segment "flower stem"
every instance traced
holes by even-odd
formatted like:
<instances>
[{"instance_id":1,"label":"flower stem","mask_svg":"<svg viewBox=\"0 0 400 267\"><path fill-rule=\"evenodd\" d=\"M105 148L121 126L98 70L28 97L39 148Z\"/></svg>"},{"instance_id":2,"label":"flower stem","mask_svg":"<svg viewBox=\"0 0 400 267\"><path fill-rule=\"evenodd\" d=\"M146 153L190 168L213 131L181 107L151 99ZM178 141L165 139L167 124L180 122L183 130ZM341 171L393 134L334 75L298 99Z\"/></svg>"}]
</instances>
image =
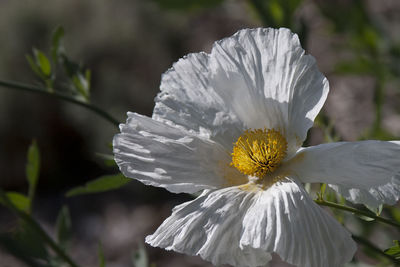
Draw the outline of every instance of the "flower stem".
<instances>
[{"instance_id":1,"label":"flower stem","mask_svg":"<svg viewBox=\"0 0 400 267\"><path fill-rule=\"evenodd\" d=\"M394 226L400 229L400 224L397 223L390 220L374 214L369 212L360 210L358 209L328 201L321 199L314 199L315 203L320 204L318 205L326 206L346 211L356 214L368 217L387 224Z\"/></svg>"},{"instance_id":2,"label":"flower stem","mask_svg":"<svg viewBox=\"0 0 400 267\"><path fill-rule=\"evenodd\" d=\"M78 266L57 244L42 228L31 216L25 213L19 211L17 215L19 217L22 219L32 227L43 239L52 249L55 253L72 267L78 267Z\"/></svg>"},{"instance_id":3,"label":"flower stem","mask_svg":"<svg viewBox=\"0 0 400 267\"><path fill-rule=\"evenodd\" d=\"M72 267L79 267L64 251L43 229L29 214L25 212L20 210L13 205L6 196L4 191L0 187L0 199L3 204L19 218L29 225L42 239L43 241L47 243L52 250L62 259L66 262Z\"/></svg>"},{"instance_id":4,"label":"flower stem","mask_svg":"<svg viewBox=\"0 0 400 267\"><path fill-rule=\"evenodd\" d=\"M30 92L42 94L54 97L64 101L79 105L92 111L106 120L111 123L118 128L120 122L115 119L109 114L103 110L91 104L80 101L68 95L55 91L51 92L43 88L21 83L0 80L0 86Z\"/></svg>"},{"instance_id":5,"label":"flower stem","mask_svg":"<svg viewBox=\"0 0 400 267\"><path fill-rule=\"evenodd\" d=\"M362 237L354 235L352 235L352 238L358 243L366 247L374 252L391 261L395 264L399 264L400 262L400 261L389 255L385 253L380 249L373 244L368 240Z\"/></svg>"}]
</instances>

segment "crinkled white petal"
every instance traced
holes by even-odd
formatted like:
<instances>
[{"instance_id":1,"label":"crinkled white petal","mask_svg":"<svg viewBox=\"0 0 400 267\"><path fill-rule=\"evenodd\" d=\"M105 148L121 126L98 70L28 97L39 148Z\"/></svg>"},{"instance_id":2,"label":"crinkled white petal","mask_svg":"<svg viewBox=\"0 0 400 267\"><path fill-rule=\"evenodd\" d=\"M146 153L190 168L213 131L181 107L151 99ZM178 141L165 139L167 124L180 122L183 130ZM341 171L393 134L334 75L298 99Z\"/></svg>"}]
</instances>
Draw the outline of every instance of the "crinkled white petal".
<instances>
[{"instance_id":1,"label":"crinkled white petal","mask_svg":"<svg viewBox=\"0 0 400 267\"><path fill-rule=\"evenodd\" d=\"M175 207L171 216L158 228L154 234L146 238L146 242L152 245L192 255L198 255L216 265L226 263L236 266L265 266L271 259L271 253L275 252L285 261L297 266L318 267L330 267L341 266L346 262L350 261L355 251L356 247L349 233L332 217L314 203L302 187L288 179L277 183L264 191L254 186L231 187L219 190L205 192L194 200Z\"/></svg>"},{"instance_id":2,"label":"crinkled white petal","mask_svg":"<svg viewBox=\"0 0 400 267\"><path fill-rule=\"evenodd\" d=\"M163 124L148 117L133 113L128 113L128 119L126 124L121 125L121 133L114 137L113 143L115 159L122 173L128 177L134 178L148 185L163 187L172 192L178 193L180 192L193 193L203 189L210 189L242 183L246 181L244 176L240 174L237 170L229 166L231 158L224 148L210 140L200 138L181 129Z\"/></svg>"},{"instance_id":3,"label":"crinkled white petal","mask_svg":"<svg viewBox=\"0 0 400 267\"><path fill-rule=\"evenodd\" d=\"M205 53L196 53L187 55L174 64L173 67L163 74L160 89L161 91L156 98L156 103L153 114L154 119L181 126L188 130L192 131L206 137L210 137L217 142L223 145L230 151L233 143L242 133L244 128L243 124L232 111L227 108L224 100L215 91L211 86L210 77L212 76L209 64L209 55Z\"/></svg>"},{"instance_id":4,"label":"crinkled white petal","mask_svg":"<svg viewBox=\"0 0 400 267\"><path fill-rule=\"evenodd\" d=\"M381 141L361 141L359 142L342 142L326 144L305 148L300 151L293 160L289 168L304 182L318 182L327 183L334 189L350 201L363 204L375 209L381 204L394 204L400 199L400 142L396 141L389 142Z\"/></svg>"},{"instance_id":5,"label":"crinkled white petal","mask_svg":"<svg viewBox=\"0 0 400 267\"><path fill-rule=\"evenodd\" d=\"M264 192L259 192L253 199L253 203L243 219L243 229L240 244L244 247L249 246L263 250L276 252L281 258L287 262L298 266L325 267L341 266L345 263L351 260L356 250L356 246L349 232L342 227L335 219L317 205L309 196L302 186L292 180L288 179L274 185Z\"/></svg>"},{"instance_id":6,"label":"crinkled white petal","mask_svg":"<svg viewBox=\"0 0 400 267\"><path fill-rule=\"evenodd\" d=\"M215 43L210 54L203 53L191 54L175 63L171 69L163 75L161 85L161 93L157 96L153 117L158 120L168 121L207 136L232 150L232 145L245 129L252 128L274 128L283 131L289 143L289 154L294 153L304 140L307 132L325 101L329 88L326 78L318 71L314 58L304 53L296 34L291 33L289 29L244 29L231 36Z\"/></svg>"},{"instance_id":7,"label":"crinkled white petal","mask_svg":"<svg viewBox=\"0 0 400 267\"><path fill-rule=\"evenodd\" d=\"M272 258L269 252L250 248L242 250L239 246L240 238L240 234L242 230L242 220L245 214L252 204L254 195L235 187L231 187L211 192L207 191L194 200L175 207L171 216L164 221L154 234L146 238L146 242L151 245L191 255L198 255L216 265L227 263L236 266L247 266L252 267L259 266L263 266Z\"/></svg>"}]
</instances>

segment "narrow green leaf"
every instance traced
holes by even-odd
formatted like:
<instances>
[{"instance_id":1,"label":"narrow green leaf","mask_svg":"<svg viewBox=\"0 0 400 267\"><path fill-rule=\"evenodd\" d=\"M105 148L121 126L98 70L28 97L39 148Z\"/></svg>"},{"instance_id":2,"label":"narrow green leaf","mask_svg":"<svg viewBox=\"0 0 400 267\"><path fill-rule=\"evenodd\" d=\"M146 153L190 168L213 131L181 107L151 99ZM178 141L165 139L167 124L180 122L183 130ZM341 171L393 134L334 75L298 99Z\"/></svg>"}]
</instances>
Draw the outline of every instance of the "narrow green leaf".
<instances>
[{"instance_id":1,"label":"narrow green leaf","mask_svg":"<svg viewBox=\"0 0 400 267\"><path fill-rule=\"evenodd\" d=\"M366 208L371 211L375 214L379 216L381 213L383 209L383 205L379 205L378 208L372 207L368 205L365 205Z\"/></svg>"},{"instance_id":2,"label":"narrow green leaf","mask_svg":"<svg viewBox=\"0 0 400 267\"><path fill-rule=\"evenodd\" d=\"M51 52L52 58L54 63L57 63L61 61L60 56L61 53L63 53L63 50L62 39L64 35L64 31L63 27L59 26L55 29L55 30L52 36L52 43Z\"/></svg>"},{"instance_id":3,"label":"narrow green leaf","mask_svg":"<svg viewBox=\"0 0 400 267\"><path fill-rule=\"evenodd\" d=\"M107 266L105 264L105 260L102 244L100 243L99 242L98 251L99 267L103 267Z\"/></svg>"},{"instance_id":4,"label":"narrow green leaf","mask_svg":"<svg viewBox=\"0 0 400 267\"><path fill-rule=\"evenodd\" d=\"M138 249L132 254L132 262L134 266L135 267L149 267L149 263L147 253L143 245L141 244L140 244Z\"/></svg>"},{"instance_id":5,"label":"narrow green leaf","mask_svg":"<svg viewBox=\"0 0 400 267\"><path fill-rule=\"evenodd\" d=\"M42 73L43 74L48 78L51 74L51 66L50 62L46 56L43 52L35 48L33 49L37 65L40 69Z\"/></svg>"},{"instance_id":6,"label":"narrow green leaf","mask_svg":"<svg viewBox=\"0 0 400 267\"><path fill-rule=\"evenodd\" d=\"M28 196L32 204L33 200L39 175L40 163L40 158L39 149L35 140L33 140L28 150L27 157L26 174L29 185L29 186Z\"/></svg>"},{"instance_id":7,"label":"narrow green leaf","mask_svg":"<svg viewBox=\"0 0 400 267\"><path fill-rule=\"evenodd\" d=\"M107 166L112 167L110 166L115 166L117 165L114 159L114 155L109 154L97 153L96 152L96 156L102 160L103 160L104 164Z\"/></svg>"},{"instance_id":8,"label":"narrow green leaf","mask_svg":"<svg viewBox=\"0 0 400 267\"><path fill-rule=\"evenodd\" d=\"M395 240L393 241L395 245L385 250L384 253L393 257L398 260L400 260L400 244L399 240Z\"/></svg>"},{"instance_id":9,"label":"narrow green leaf","mask_svg":"<svg viewBox=\"0 0 400 267\"><path fill-rule=\"evenodd\" d=\"M87 194L102 192L117 189L123 186L132 180L130 179L125 177L121 174L116 174L118 175L111 175L103 176L97 179L90 181L83 186L80 186L72 189L67 192L66 195L68 197L80 195Z\"/></svg>"},{"instance_id":10,"label":"narrow green leaf","mask_svg":"<svg viewBox=\"0 0 400 267\"><path fill-rule=\"evenodd\" d=\"M30 206L30 202L29 198L24 195L17 192L7 192L5 195L10 203L18 209L22 211L27 212L28 211ZM2 204L6 206L7 204L4 199L0 198L0 204Z\"/></svg>"},{"instance_id":11,"label":"narrow green leaf","mask_svg":"<svg viewBox=\"0 0 400 267\"><path fill-rule=\"evenodd\" d=\"M83 98L83 99L87 101L89 98L89 85L87 81L86 82L86 77L84 76L80 73L73 75L72 80L74 86L76 90Z\"/></svg>"},{"instance_id":12,"label":"narrow green leaf","mask_svg":"<svg viewBox=\"0 0 400 267\"><path fill-rule=\"evenodd\" d=\"M56 223L57 235L57 240L60 246L64 249L66 249L70 239L71 235L71 220L69 210L67 206L63 206L60 211L58 215Z\"/></svg>"},{"instance_id":13,"label":"narrow green leaf","mask_svg":"<svg viewBox=\"0 0 400 267\"><path fill-rule=\"evenodd\" d=\"M368 222L373 221L376 219L366 216L362 215L358 215L356 216L363 220Z\"/></svg>"},{"instance_id":14,"label":"narrow green leaf","mask_svg":"<svg viewBox=\"0 0 400 267\"><path fill-rule=\"evenodd\" d=\"M45 77L43 77L43 75L40 70L39 66L37 66L36 62L30 55L26 55L26 58L33 72L42 79L45 79Z\"/></svg>"},{"instance_id":15,"label":"narrow green leaf","mask_svg":"<svg viewBox=\"0 0 400 267\"><path fill-rule=\"evenodd\" d=\"M91 85L91 73L90 69L86 69L85 73L85 77L86 85L88 94L88 96L90 91Z\"/></svg>"},{"instance_id":16,"label":"narrow green leaf","mask_svg":"<svg viewBox=\"0 0 400 267\"><path fill-rule=\"evenodd\" d=\"M324 182L323 184L321 184L320 191L322 198L324 196L326 189L327 186Z\"/></svg>"}]
</instances>

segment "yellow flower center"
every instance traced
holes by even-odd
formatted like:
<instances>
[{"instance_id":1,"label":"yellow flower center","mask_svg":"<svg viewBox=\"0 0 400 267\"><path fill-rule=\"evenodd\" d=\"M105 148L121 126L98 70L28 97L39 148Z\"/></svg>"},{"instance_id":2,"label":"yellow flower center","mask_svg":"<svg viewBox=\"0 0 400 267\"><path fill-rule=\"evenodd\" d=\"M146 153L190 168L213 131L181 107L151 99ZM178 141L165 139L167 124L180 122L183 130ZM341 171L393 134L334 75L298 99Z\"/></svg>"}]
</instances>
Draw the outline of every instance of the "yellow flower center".
<instances>
[{"instance_id":1,"label":"yellow flower center","mask_svg":"<svg viewBox=\"0 0 400 267\"><path fill-rule=\"evenodd\" d=\"M258 129L254 130L246 130L238 139L233 148L232 159L231 165L237 168L241 172L247 175L261 177L274 171L285 157L287 148L287 142L280 132L273 129Z\"/></svg>"}]
</instances>

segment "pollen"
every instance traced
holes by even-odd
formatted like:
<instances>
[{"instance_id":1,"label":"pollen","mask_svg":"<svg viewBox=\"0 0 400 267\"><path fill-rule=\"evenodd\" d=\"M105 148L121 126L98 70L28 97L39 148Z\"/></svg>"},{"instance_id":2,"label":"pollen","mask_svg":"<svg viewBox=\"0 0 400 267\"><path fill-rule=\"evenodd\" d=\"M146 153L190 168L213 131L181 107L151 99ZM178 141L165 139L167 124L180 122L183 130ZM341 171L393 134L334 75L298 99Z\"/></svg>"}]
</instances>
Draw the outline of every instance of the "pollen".
<instances>
[{"instance_id":1,"label":"pollen","mask_svg":"<svg viewBox=\"0 0 400 267\"><path fill-rule=\"evenodd\" d=\"M285 158L287 149L287 142L280 132L273 129L267 129L246 130L238 139L233 148L232 159L231 165L237 168L241 172L247 175L262 177L267 174L274 172L279 166L282 160Z\"/></svg>"}]
</instances>

